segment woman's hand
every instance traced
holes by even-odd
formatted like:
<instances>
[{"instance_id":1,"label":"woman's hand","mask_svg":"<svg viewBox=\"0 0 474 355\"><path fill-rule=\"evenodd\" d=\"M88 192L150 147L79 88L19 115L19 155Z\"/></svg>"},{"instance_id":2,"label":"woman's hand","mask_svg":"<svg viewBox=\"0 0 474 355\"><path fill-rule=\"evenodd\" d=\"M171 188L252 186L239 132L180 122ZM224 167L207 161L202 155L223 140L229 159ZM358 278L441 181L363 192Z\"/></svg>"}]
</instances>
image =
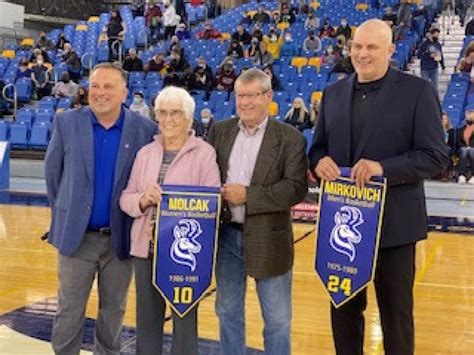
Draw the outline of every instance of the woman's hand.
<instances>
[{"instance_id":1,"label":"woman's hand","mask_svg":"<svg viewBox=\"0 0 474 355\"><path fill-rule=\"evenodd\" d=\"M147 208L151 206L155 206L161 199L161 195L162 191L160 186L158 185L160 184L155 183L149 187L141 197L139 203L140 208L143 213Z\"/></svg>"}]
</instances>

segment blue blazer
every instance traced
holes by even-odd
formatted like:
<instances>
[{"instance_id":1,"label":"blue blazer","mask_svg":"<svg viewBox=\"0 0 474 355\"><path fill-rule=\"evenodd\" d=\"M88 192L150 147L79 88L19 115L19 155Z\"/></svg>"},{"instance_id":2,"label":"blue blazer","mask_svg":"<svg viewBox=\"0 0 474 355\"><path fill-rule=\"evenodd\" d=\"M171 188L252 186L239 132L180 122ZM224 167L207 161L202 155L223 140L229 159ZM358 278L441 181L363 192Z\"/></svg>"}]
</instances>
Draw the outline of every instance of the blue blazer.
<instances>
[{"instance_id":1,"label":"blue blazer","mask_svg":"<svg viewBox=\"0 0 474 355\"><path fill-rule=\"evenodd\" d=\"M80 109L64 112L57 115L53 124L52 137L47 149L45 161L45 173L48 197L52 213L52 219L48 238L49 242L57 248L60 254L70 256L77 250L83 238L89 222L93 200L94 158L92 114L90 108L86 107ZM119 199L122 191L126 186L134 159L139 149L151 141L157 130L155 123L124 108L124 122L115 169L113 189L111 201L110 218L111 235L113 246L119 258L123 259L129 257L130 243L130 231L132 219L119 209Z\"/></svg>"},{"instance_id":2,"label":"blue blazer","mask_svg":"<svg viewBox=\"0 0 474 355\"><path fill-rule=\"evenodd\" d=\"M351 124L353 93L355 74L326 87L322 99L321 107L314 136L314 141L309 153L311 171L313 171L320 159L328 155L341 167L351 167L362 158L379 161L383 167L388 184L380 244L382 248L405 245L427 237L427 221L425 199L423 184L424 179L433 177L445 169L450 162L441 124L441 111L437 93L433 86L425 80L390 68L387 76L374 101L372 110L362 134L353 161L351 161Z\"/></svg>"}]
</instances>

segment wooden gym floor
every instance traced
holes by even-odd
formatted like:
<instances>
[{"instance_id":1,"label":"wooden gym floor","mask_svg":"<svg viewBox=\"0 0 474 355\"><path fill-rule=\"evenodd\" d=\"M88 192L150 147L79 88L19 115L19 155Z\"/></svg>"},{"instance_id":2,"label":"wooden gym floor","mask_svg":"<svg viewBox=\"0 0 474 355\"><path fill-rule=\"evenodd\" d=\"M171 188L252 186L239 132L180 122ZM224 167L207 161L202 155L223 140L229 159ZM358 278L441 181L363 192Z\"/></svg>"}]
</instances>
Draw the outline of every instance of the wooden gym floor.
<instances>
[{"instance_id":1,"label":"wooden gym floor","mask_svg":"<svg viewBox=\"0 0 474 355\"><path fill-rule=\"evenodd\" d=\"M416 354L474 354L474 239L472 235L463 234L431 233L429 240L419 243L417 253L417 269L415 291L416 346ZM12 311L56 298L57 289L56 268L56 251L47 243L38 238L47 230L50 216L48 208L7 205L0 205L0 354L52 354L48 342L34 339L11 329L10 323L1 321ZM294 267L292 341L293 354L333 354L329 317L329 301L313 269L314 239L314 226L309 224L295 224L296 257ZM253 281L249 280L247 304L247 343L249 347L262 350L262 323ZM372 286L369 290L369 305L366 315L366 354L382 354L381 332ZM215 293L200 303L199 333L202 339L218 341L218 322L214 312ZM124 325L134 328L135 324L135 290L132 282ZM87 311L88 317L95 318L97 301L97 295L94 289ZM33 328L36 312L29 310ZM170 331L171 322L167 322L166 331ZM43 329L47 334L51 329Z\"/></svg>"}]
</instances>

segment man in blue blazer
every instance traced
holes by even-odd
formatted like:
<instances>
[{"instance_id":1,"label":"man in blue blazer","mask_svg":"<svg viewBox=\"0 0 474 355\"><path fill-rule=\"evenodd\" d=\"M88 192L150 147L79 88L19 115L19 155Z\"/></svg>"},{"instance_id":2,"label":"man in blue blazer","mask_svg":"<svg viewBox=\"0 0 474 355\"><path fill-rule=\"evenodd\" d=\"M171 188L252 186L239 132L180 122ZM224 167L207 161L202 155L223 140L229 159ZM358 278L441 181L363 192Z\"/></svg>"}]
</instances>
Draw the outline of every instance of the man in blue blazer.
<instances>
[{"instance_id":1,"label":"man in blue blazer","mask_svg":"<svg viewBox=\"0 0 474 355\"><path fill-rule=\"evenodd\" d=\"M427 221L423 180L442 172L449 165L448 148L444 142L441 124L441 112L436 89L427 81L389 68L390 59L395 49L390 28L381 20L369 20L357 28L351 49L351 57L356 73L326 88L323 95L321 109L314 137L314 142L309 154L311 168L320 179L333 180L340 175L340 167L352 167L351 176L361 187L374 176L385 176L388 184L379 251L375 274L375 289L380 312L386 354L408 355L414 353L413 302L412 294L415 270L415 246L417 241L427 237ZM337 354L363 355L364 321L363 312L367 306L366 294L364 290L339 309L331 308L332 329Z\"/></svg>"},{"instance_id":2,"label":"man in blue blazer","mask_svg":"<svg viewBox=\"0 0 474 355\"><path fill-rule=\"evenodd\" d=\"M59 279L58 308L53 327L52 345L56 354L79 354L83 337L86 306L94 278L98 275L99 310L95 330L95 354L119 354L122 321L125 310L127 293L132 271L129 256L131 219L120 210L118 202L122 191L126 185L135 155L140 148L151 141L156 131L156 124L126 109L121 105L127 96L126 77L121 68L109 63L97 65L91 72L89 91L89 107L58 114L54 121L51 141L48 147L45 160L45 171L48 196L52 212L52 219L48 241L58 249L58 275Z\"/></svg>"}]
</instances>

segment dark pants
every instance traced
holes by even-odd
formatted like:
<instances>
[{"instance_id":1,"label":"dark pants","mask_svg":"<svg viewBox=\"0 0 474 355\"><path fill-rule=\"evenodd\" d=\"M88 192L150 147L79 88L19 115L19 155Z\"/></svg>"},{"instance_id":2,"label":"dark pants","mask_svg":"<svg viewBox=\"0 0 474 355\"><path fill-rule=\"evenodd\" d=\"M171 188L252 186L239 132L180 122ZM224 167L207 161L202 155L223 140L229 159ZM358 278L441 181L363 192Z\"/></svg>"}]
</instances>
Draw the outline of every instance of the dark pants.
<instances>
[{"instance_id":1,"label":"dark pants","mask_svg":"<svg viewBox=\"0 0 474 355\"><path fill-rule=\"evenodd\" d=\"M474 148L470 147L461 147L460 152L460 154L459 167L458 167L460 175L469 176L469 171L472 177L473 175L474 177ZM467 167L470 166L470 169Z\"/></svg>"},{"instance_id":2,"label":"dark pants","mask_svg":"<svg viewBox=\"0 0 474 355\"><path fill-rule=\"evenodd\" d=\"M166 41L167 40L169 39L175 34L176 26L167 26L165 27L165 31L164 35Z\"/></svg>"},{"instance_id":3,"label":"dark pants","mask_svg":"<svg viewBox=\"0 0 474 355\"><path fill-rule=\"evenodd\" d=\"M413 297L413 286L415 271L415 243L398 247L380 249L375 276L375 287L383 334L384 351L386 355L410 355L414 353ZM337 309L331 306L331 313L333 336L337 355L363 355L364 333L364 312L367 305L367 294L365 289L346 304Z\"/></svg>"},{"instance_id":4,"label":"dark pants","mask_svg":"<svg viewBox=\"0 0 474 355\"><path fill-rule=\"evenodd\" d=\"M158 291L151 283L152 277L152 258L146 259L138 258L134 258L136 290L137 333L136 350L136 355L155 355L162 354L163 342L163 328L165 317L165 311L166 305L165 301ZM197 311L198 307L196 305L184 318L180 318L173 311L173 336L171 354L178 355L189 355L198 354Z\"/></svg>"}]
</instances>

